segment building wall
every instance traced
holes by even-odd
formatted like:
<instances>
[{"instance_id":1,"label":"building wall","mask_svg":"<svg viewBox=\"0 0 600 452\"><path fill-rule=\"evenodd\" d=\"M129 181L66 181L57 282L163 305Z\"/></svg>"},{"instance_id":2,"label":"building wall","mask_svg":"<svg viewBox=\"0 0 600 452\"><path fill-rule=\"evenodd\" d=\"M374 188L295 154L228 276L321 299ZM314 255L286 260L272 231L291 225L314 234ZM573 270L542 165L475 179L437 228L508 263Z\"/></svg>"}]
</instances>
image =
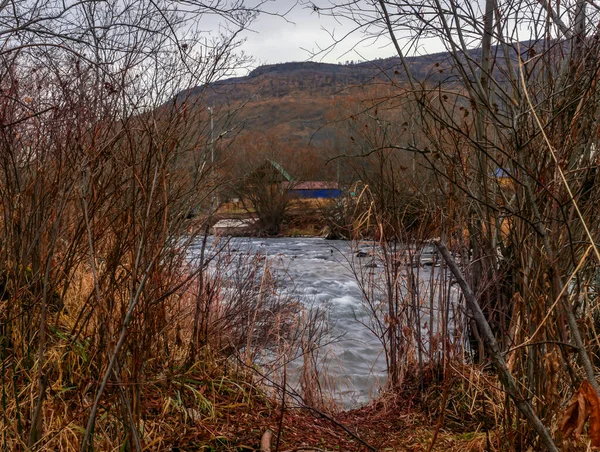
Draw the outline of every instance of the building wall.
<instances>
[{"instance_id":1,"label":"building wall","mask_svg":"<svg viewBox=\"0 0 600 452\"><path fill-rule=\"evenodd\" d=\"M340 197L342 195L341 190L337 189L290 189L290 195L295 197L302 198L320 198L331 199Z\"/></svg>"}]
</instances>

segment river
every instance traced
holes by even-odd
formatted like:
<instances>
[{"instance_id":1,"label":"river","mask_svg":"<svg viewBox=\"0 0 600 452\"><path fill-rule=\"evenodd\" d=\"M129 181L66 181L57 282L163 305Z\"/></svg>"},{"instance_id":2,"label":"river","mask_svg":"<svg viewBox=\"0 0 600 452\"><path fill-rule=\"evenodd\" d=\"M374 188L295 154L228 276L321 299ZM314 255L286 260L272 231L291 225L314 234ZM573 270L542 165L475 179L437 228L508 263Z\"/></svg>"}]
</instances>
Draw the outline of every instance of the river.
<instances>
[{"instance_id":1,"label":"river","mask_svg":"<svg viewBox=\"0 0 600 452\"><path fill-rule=\"evenodd\" d=\"M373 332L369 328L369 319L360 287L352 270L354 261L354 268L377 267L372 257L357 258L357 253L370 254L374 245L366 242L358 248L350 242L326 240L321 238L231 238L227 248L230 253L258 253L265 256L285 287L304 303L325 307L331 328L331 337L338 338L319 354L325 358L324 362L333 397L345 408L361 405L373 399L381 387L385 384L386 368L382 345ZM431 276L432 267L421 267L419 278L425 281Z\"/></svg>"}]
</instances>

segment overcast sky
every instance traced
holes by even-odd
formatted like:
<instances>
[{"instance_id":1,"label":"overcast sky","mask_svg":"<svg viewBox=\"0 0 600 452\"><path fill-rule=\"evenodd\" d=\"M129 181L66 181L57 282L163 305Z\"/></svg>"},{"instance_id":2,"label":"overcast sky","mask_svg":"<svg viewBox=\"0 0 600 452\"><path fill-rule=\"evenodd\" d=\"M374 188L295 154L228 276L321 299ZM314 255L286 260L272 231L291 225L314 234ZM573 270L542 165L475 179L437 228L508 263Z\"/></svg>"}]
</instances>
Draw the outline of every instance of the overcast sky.
<instances>
[{"instance_id":1,"label":"overcast sky","mask_svg":"<svg viewBox=\"0 0 600 452\"><path fill-rule=\"evenodd\" d=\"M311 59L311 52L317 53L321 49L327 48L334 42L326 29L337 37L341 37L351 31L353 27L350 23L337 20L331 17L320 15L300 5L296 5L286 16L287 21L280 17L263 15L252 25L252 31L245 32L243 36L247 39L243 47L244 51L256 59L255 66L266 64L295 61L305 61ZM364 36L357 32L348 37L344 41L329 52L322 52L311 60L334 63L343 62L350 60L371 60L380 57L384 58L396 55L393 49L384 39L369 45L358 43ZM295 4L295 0L277 0L269 6L269 10L282 13L291 8Z\"/></svg>"},{"instance_id":2,"label":"overcast sky","mask_svg":"<svg viewBox=\"0 0 600 452\"><path fill-rule=\"evenodd\" d=\"M297 61L318 61L330 63L344 63L348 61L366 61L378 58L397 56L384 28L378 40L368 39L362 30L355 30L356 24L338 16L334 18L326 14L320 14L305 6L310 1L314 1L320 8L329 5L331 0L270 0L262 6L273 14L263 14L252 24L251 29L244 31L242 35L246 40L241 48L256 60L251 69L261 65ZM420 55L446 51L442 42L435 38L419 36L418 47L402 47L406 55ZM526 25L517 29L513 39L530 39L530 31ZM376 24L370 31L374 33L382 30L374 27L383 25L377 12L372 12L371 21ZM475 9L474 14L481 14L481 0L473 0L472 5ZM349 0L347 4L360 5L361 0ZM408 42L397 35L403 46ZM341 42L332 48L335 40L332 35ZM245 0L249 4L263 0ZM286 13L285 18L276 15ZM336 3L344 3L344 0L337 0ZM372 4L365 1L362 6ZM236 75L246 75L240 72Z\"/></svg>"}]
</instances>

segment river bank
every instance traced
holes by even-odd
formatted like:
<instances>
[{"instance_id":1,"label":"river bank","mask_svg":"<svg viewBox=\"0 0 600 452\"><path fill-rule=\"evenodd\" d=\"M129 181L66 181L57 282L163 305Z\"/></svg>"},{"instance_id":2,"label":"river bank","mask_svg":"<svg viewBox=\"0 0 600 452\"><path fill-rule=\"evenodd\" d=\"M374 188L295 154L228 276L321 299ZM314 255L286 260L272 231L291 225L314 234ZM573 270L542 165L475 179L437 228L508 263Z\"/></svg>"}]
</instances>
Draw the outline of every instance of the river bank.
<instances>
[{"instance_id":1,"label":"river bank","mask_svg":"<svg viewBox=\"0 0 600 452\"><path fill-rule=\"evenodd\" d=\"M233 350L229 343L238 334L256 330L276 317L271 310L227 311L233 290L220 276L206 271L202 293L193 285L167 300L162 307L160 330L141 351L148 351L147 359L126 361L133 353L122 354L120 371L107 386L93 434L97 450L135 450L134 441L140 441L140 450L163 451L249 452L267 450L260 445L266 431L271 430L270 451L443 451L447 452L512 450L513 432L501 429L505 395L491 370L456 359L444 361L443 366L418 363L407 358L407 370L401 386L394 393L373 391L371 399L359 407L347 408L327 391L311 401L301 398L290 384L291 370L287 374L287 392L269 385L260 361L247 362L248 345L260 338L244 334ZM48 439L41 450L77 451L101 370L96 359L98 345L92 332L74 338L70 333L76 324L78 310L94 289L94 277L86 270L65 298L65 309L62 314L52 313L54 326L49 332L47 377L51 379L44 406L44 437ZM237 258L247 258L261 269L272 258L281 263L301 288L311 288L302 277L316 281L313 294L318 301L333 297L328 291L344 287L337 274L327 275L327 264L335 261L328 247L337 242L304 238L294 245L287 239L257 239L251 241L265 252L265 259L252 259L238 243L227 242L229 249L223 248L223 262L232 262L236 270L248 270ZM345 336L354 346L346 372L358 381L367 375L372 380L373 367L367 358L377 354L358 328L351 326ZM28 450L19 441L19 421L15 414L19 400L7 398L4 436L5 450ZM204 325L208 331L193 359L189 359L190 341L194 334L192 320L199 293L204 295L200 312L211 310ZM14 389L27 386L35 374L7 369L4 379L6 394L20 394ZM336 321L339 326L356 318L357 311L341 293L333 302L345 317ZM244 292L243 300L264 304L275 285L264 290ZM130 411L120 410L118 403L125 394L132 394L135 402ZM325 371L313 386L326 385L329 378ZM248 288L247 281L265 280L259 273L258 278L244 279L237 288ZM259 321L254 329L247 326L255 314ZM270 338L274 340L287 332L279 328ZM156 306L151 306L144 315L156 312ZM299 266L285 265L288 258ZM343 358L343 349L332 354ZM278 249L268 247L272 241Z\"/></svg>"},{"instance_id":2,"label":"river bank","mask_svg":"<svg viewBox=\"0 0 600 452\"><path fill-rule=\"evenodd\" d=\"M281 224L279 233L275 235L269 235L269 237L320 237L334 239L346 239L351 237L332 231L332 222L331 213L327 210L332 204L331 200L324 201L320 200L294 200L290 205ZM266 237L260 230L255 214L244 209L237 203L230 202L221 206L211 222L210 232L215 235L242 237Z\"/></svg>"},{"instance_id":3,"label":"river bank","mask_svg":"<svg viewBox=\"0 0 600 452\"><path fill-rule=\"evenodd\" d=\"M309 407L296 394L303 393L296 376L302 365L289 364L287 374L288 391L284 397L279 388L269 390L268 404L259 408L260 398L243 408L248 411L224 414L221 421L210 425L211 431L222 433L221 447L213 450L257 450L265 431L272 431L272 450L331 450L350 451L377 450L400 451L443 450L450 451L483 450L500 450L502 441L493 433L484 429L494 425L487 413L496 413L504 394L488 387L490 377L476 368L461 367L461 362L453 362L454 369L461 369L454 377L442 378L443 370L427 364L421 369L414 361L404 380L403 389L392 394L384 391L386 366L381 344L368 327L369 317L362 303L361 289L355 279L365 267L370 273L382 267L368 266L376 253L375 243L365 243L358 253L349 241L329 241L322 238L280 238L232 238L227 241L228 262L252 254L263 256L260 261L274 278L282 277L277 286L300 297L307 296L318 306L327 309L326 315L334 329L329 335L340 337L329 353L322 349L325 356L334 357L329 361L320 361L319 385L329 388L311 401ZM426 294L425 284L435 281L436 267L426 266L414 273L423 283L422 293ZM434 318L423 310L425 323ZM345 387L336 387L342 381ZM218 244L224 242L212 238Z\"/></svg>"},{"instance_id":4,"label":"river bank","mask_svg":"<svg viewBox=\"0 0 600 452\"><path fill-rule=\"evenodd\" d=\"M159 450L187 451L191 450L248 452L253 451L345 451L349 452L376 451L429 451L452 452L505 450L506 440L500 432L489 429L491 419L485 413L484 403L493 416L498 407L489 403L491 396L482 396L480 375L476 375L471 384L456 377L450 386L433 384L419 397L410 396L410 385L414 383L408 382L405 394L383 394L376 400L361 408L344 411L336 410L334 406L325 404L316 408L290 402L289 394L285 402L266 398L254 384L243 387L253 388L244 395L237 391L228 392L231 396L216 395L206 391L206 396L214 396L211 413L188 418L183 422L174 418L162 420L162 426L169 425L170 434L161 438ZM270 448L266 448L265 440L268 436Z\"/></svg>"}]
</instances>

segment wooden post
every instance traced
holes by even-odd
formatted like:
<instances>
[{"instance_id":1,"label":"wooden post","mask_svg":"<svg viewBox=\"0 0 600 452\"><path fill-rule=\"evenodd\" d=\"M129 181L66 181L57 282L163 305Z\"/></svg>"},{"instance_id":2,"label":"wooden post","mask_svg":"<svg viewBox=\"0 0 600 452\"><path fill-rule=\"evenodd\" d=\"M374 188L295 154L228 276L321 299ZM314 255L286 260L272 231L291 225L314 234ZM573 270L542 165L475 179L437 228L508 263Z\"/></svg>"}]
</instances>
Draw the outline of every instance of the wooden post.
<instances>
[{"instance_id":1,"label":"wooden post","mask_svg":"<svg viewBox=\"0 0 600 452\"><path fill-rule=\"evenodd\" d=\"M271 452L271 441L273 433L270 429L267 429L262 436L261 441L260 452Z\"/></svg>"}]
</instances>

